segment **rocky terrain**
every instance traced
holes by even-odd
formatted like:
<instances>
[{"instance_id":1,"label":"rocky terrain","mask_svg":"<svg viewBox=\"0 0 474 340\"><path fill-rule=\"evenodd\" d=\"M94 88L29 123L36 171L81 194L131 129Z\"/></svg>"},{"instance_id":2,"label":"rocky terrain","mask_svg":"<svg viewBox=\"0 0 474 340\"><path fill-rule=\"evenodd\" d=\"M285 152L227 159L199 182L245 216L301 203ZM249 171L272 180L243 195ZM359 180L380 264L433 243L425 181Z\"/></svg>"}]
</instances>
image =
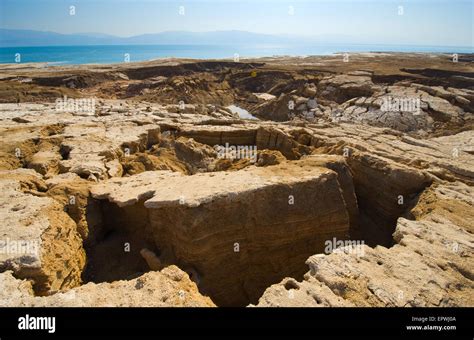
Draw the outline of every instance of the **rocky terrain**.
<instances>
[{"instance_id":1,"label":"rocky terrain","mask_svg":"<svg viewBox=\"0 0 474 340\"><path fill-rule=\"evenodd\" d=\"M169 59L116 65L50 66L39 64L7 65L0 66L0 215L4 222L0 227L0 306L474 306L474 128L474 56L461 54L456 63L447 55L364 53L344 57L268 58L234 61ZM250 112L252 120L241 118L241 108Z\"/></svg>"}]
</instances>

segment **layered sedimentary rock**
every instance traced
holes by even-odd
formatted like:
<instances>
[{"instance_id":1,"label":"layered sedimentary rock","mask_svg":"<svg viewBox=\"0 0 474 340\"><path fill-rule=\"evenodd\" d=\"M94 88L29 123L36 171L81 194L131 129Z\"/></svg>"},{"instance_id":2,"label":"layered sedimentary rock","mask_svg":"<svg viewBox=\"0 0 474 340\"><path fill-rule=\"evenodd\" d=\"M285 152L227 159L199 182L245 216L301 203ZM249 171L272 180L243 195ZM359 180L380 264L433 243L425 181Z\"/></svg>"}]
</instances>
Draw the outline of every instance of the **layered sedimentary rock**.
<instances>
[{"instance_id":1,"label":"layered sedimentary rock","mask_svg":"<svg viewBox=\"0 0 474 340\"><path fill-rule=\"evenodd\" d=\"M62 69L60 77L52 75L50 69L2 69L0 88L23 89L20 80L30 72L37 73L27 88L39 94L37 102L66 91L72 97L96 96L95 114L57 109L54 103L11 103L0 106L0 213L4 221L0 233L0 300L8 306L106 306L195 306L220 305L301 306L473 306L472 232L474 171L472 118L473 106L471 56L462 56L457 64L441 54L420 60L420 55L351 55L350 62L344 63L341 56L264 59L257 63L158 61L145 65L115 66L91 70ZM245 146L256 152L251 157L223 158L220 151L226 146ZM263 120L240 119L225 106L232 101ZM414 101L421 109L411 113L398 106L386 108L386 99ZM49 86L66 86L71 83L81 86L81 92L62 87L52 93ZM38 244L38 252L21 252L28 243ZM219 82L209 86L224 93L206 93L205 82ZM8 93L0 93L0 101L8 100ZM186 103L178 103L178 92Z\"/></svg>"},{"instance_id":2,"label":"layered sedimentary rock","mask_svg":"<svg viewBox=\"0 0 474 340\"><path fill-rule=\"evenodd\" d=\"M188 176L167 172L148 172L129 178L110 180L94 187L91 192L96 199L107 199L124 210L111 209L109 225L120 225L124 228L137 228L136 218L149 219L143 227L144 238L151 238L160 253L160 260L165 263L174 263L195 273L195 279L204 293L210 295L218 305L242 305L249 301L255 301L265 288L284 274L298 276L302 274L300 265L309 254L323 250L325 240L332 236L343 239L348 237L350 224L349 211L353 214L356 201L352 186L340 186L337 173L320 167L309 159L264 168L254 167L231 173L218 172ZM127 207L134 204L144 204L143 215L132 216Z\"/></svg>"},{"instance_id":3,"label":"layered sedimentary rock","mask_svg":"<svg viewBox=\"0 0 474 340\"><path fill-rule=\"evenodd\" d=\"M472 231L474 216L472 187L462 184L444 184L431 187L422 194L418 203L412 210L415 220L399 218L394 235L395 245L389 249L379 246L372 248L364 246L356 251L348 247L339 252L328 255L314 255L306 261L310 269L302 282L294 281L289 287L287 279L267 289L259 301L259 306L438 306L472 306L474 302L473 268L474 242Z\"/></svg>"},{"instance_id":4,"label":"layered sedimentary rock","mask_svg":"<svg viewBox=\"0 0 474 340\"><path fill-rule=\"evenodd\" d=\"M306 257L324 251L324 241L333 237L363 239L369 245L392 246L397 217L411 207L414 199L431 185L448 181L470 185L473 181L472 160L465 143L460 145L459 140L470 141L470 132L462 133L462 139L442 137L424 141L408 137L391 130L342 124L336 126L316 125L301 127L286 124L256 123L221 125L195 125L185 121L178 124L159 119L155 124L142 125L145 139L135 151L147 150L149 131L169 130L175 125L176 144L185 159L194 159L184 146L206 149L205 145L232 143L256 144L259 150L275 150L288 160L279 165L260 168L248 164L246 169L233 173L216 172L188 176L180 171L146 171L136 175L107 180L95 185L93 178L83 179L71 174L53 175L43 183L43 175L30 169L27 178L15 170L4 171L3 178L16 179L23 195L52 197L59 202L76 224L75 230L90 247L96 247L88 259L96 278L86 278L98 282L137 277L147 270L146 263L138 258L133 260L136 265L126 268L129 262L118 261L110 272L116 276L103 275L100 268L104 263L95 259L111 254L110 249L118 249L107 263L123 255L123 243L132 240L132 253L149 246L163 261L164 265L175 263L191 274L204 294L210 295L219 304L242 304L255 301L266 287L286 276L300 277L306 270L304 264ZM298 233L290 230L295 215L291 215L290 195L298 188L303 201L296 194L294 208L307 214L301 225L292 227ZM101 250L104 234L117 229L126 231L123 235ZM260 223L264 226L276 225L259 236L254 232ZM330 201L331 211L325 219L321 217L328 208L317 206ZM31 135L15 132L20 144ZM198 162L205 157L216 157L211 153L196 153ZM87 164L89 159L78 154L77 162ZM32 123L31 129L45 130L42 124ZM78 201L77 207L68 203L71 195ZM327 200L325 192L333 193L337 199ZM257 236L257 245L249 246L249 240ZM343 229L332 229L334 219ZM118 156L114 160L120 165L126 161ZM157 133L155 139L157 143L165 137ZM288 248L282 250L276 245L279 241ZM327 177L325 184L319 183L317 178ZM57 138L61 136L68 129L60 129ZM313 201L304 198L323 195ZM282 206L277 206L277 197L281 197ZM36 275L27 275L34 283ZM225 221L236 221L226 227ZM180 140L192 136L196 140ZM302 175L308 169L310 177ZM72 286L81 284L78 278ZM46 288L46 293L57 288ZM305 234L305 225L311 226ZM323 228L328 234L319 234ZM45 140L51 136L38 137ZM239 251L234 251L237 242Z\"/></svg>"}]
</instances>

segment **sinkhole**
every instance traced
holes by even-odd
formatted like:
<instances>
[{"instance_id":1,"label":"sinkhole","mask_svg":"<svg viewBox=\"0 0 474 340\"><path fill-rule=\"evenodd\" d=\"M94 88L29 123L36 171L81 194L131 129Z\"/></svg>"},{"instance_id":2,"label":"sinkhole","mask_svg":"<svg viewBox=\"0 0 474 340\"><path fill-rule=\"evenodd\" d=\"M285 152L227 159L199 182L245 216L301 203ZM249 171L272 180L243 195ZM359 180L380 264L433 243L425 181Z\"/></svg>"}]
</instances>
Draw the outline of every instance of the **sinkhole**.
<instances>
[{"instance_id":1,"label":"sinkhole","mask_svg":"<svg viewBox=\"0 0 474 340\"><path fill-rule=\"evenodd\" d=\"M82 278L87 282L109 282L137 277L150 270L155 270L173 264L184 270L197 285L201 293L208 296L219 306L245 306L251 303L256 304L266 288L289 276L299 281L308 270L305 260L312 255L324 252L325 242L334 238L344 240L362 240L369 246L383 245L390 248L397 218L408 213L410 205L430 182L408 171L397 169L388 172L363 158L347 161L325 155L315 155L309 164L307 159L297 160L259 170L259 176L277 176L301 169L302 175L295 174L296 181L276 182L216 197L196 206L177 203L153 208L146 207L146 202L153 193L130 205L120 206L107 200L99 200L103 222L91 232L95 239L86 246L88 262ZM333 174L310 177L311 168L316 166L331 169ZM158 264L150 267L150 260L143 255L144 251L154 257ZM290 205L288 199L292 195L298 204ZM400 206L398 195L403 195L405 202ZM234 177L241 176L237 170ZM298 180L299 176L308 180ZM208 174L185 176L203 176Z\"/></svg>"}]
</instances>

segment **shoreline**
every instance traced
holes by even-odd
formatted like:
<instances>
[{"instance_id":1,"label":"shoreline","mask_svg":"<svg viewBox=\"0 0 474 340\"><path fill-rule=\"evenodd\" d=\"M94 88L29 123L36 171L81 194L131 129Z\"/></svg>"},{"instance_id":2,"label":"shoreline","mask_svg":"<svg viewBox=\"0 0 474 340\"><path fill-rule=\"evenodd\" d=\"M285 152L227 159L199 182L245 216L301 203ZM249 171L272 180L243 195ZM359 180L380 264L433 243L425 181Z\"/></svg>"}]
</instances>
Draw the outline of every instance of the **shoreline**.
<instances>
[{"instance_id":1,"label":"shoreline","mask_svg":"<svg viewBox=\"0 0 474 340\"><path fill-rule=\"evenodd\" d=\"M346 52L341 51L328 54L312 55L279 55L252 57L240 56L238 61L234 61L233 57L223 58L200 58L178 57L161 57L144 60L131 61L127 62L105 63L77 63L55 62L47 62L43 61L19 63L4 63L0 62L0 71L4 68L19 69L31 67L32 68L76 68L87 67L98 68L110 66L110 67L135 66L140 66L144 64L150 64L168 62L186 63L187 62L236 62L234 63L275 61L276 60L283 61L295 59L301 60L310 59L320 59L338 57L342 56L346 54L353 57L392 57L394 56L409 57L413 56L418 57L426 56L433 57L452 57L454 52L393 52L379 51L357 52ZM474 52L470 53L455 53L462 57L474 57Z\"/></svg>"},{"instance_id":2,"label":"shoreline","mask_svg":"<svg viewBox=\"0 0 474 340\"><path fill-rule=\"evenodd\" d=\"M45 63L49 66L98 65L117 65L126 63L149 62L166 59L217 60L232 60L236 57L241 60L268 58L294 58L327 57L346 53L350 55L361 54L406 54L429 55L467 55L474 54L474 49L470 46L433 46L366 44L324 44L318 45L307 44L283 45L235 45L195 45L181 44L168 45L164 44L158 45L151 44L147 45L110 45L20 46L0 46L0 65L8 65L13 64L17 55L28 63ZM128 55L129 61L125 61L125 55ZM122 54L124 60L118 60Z\"/></svg>"}]
</instances>

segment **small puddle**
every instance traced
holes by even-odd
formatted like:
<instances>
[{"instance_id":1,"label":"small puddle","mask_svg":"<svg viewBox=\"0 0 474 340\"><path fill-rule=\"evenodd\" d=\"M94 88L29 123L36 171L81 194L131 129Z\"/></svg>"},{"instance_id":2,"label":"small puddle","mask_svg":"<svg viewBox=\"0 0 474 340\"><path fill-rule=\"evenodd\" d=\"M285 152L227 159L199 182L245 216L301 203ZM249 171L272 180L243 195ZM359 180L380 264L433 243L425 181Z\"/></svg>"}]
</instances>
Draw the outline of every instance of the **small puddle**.
<instances>
[{"instance_id":1,"label":"small puddle","mask_svg":"<svg viewBox=\"0 0 474 340\"><path fill-rule=\"evenodd\" d=\"M239 117L239 118L246 119L258 120L259 119L248 112L248 111L239 107L234 105L229 105L231 106L226 107L232 111L232 113L237 113Z\"/></svg>"}]
</instances>

